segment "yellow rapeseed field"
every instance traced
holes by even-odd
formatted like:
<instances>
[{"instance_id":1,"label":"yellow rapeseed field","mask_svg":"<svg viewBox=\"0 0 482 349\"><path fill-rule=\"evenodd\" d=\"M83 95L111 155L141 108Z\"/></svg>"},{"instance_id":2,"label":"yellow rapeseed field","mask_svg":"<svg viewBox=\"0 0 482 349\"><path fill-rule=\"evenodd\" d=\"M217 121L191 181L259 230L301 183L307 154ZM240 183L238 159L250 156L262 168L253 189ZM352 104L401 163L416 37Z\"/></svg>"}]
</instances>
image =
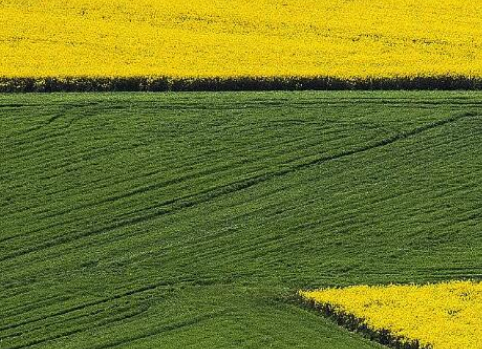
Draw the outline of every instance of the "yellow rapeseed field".
<instances>
[{"instance_id":1,"label":"yellow rapeseed field","mask_svg":"<svg viewBox=\"0 0 482 349\"><path fill-rule=\"evenodd\" d=\"M301 292L302 297L313 300L321 304L332 304L338 313L345 312L363 320L373 329L389 329L393 334L414 340L419 340L422 345L432 344L433 349L482 349L482 283L463 281L445 283L419 286L413 285L395 285L375 287L363 286L357 286L340 289L335 288Z\"/></svg>"},{"instance_id":2,"label":"yellow rapeseed field","mask_svg":"<svg viewBox=\"0 0 482 349\"><path fill-rule=\"evenodd\" d=\"M188 0L0 0L0 77L99 77L161 76L176 77L305 77L328 76L345 78L459 75L470 77L482 77L482 7L478 1L452 0Z\"/></svg>"}]
</instances>

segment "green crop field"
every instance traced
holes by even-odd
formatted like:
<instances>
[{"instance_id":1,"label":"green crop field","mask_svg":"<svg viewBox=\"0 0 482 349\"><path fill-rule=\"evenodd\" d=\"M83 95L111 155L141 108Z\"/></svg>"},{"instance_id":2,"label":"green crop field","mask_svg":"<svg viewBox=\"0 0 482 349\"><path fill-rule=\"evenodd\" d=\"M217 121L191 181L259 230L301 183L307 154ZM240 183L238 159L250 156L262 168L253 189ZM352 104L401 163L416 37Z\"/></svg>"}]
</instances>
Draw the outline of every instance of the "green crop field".
<instances>
[{"instance_id":1,"label":"green crop field","mask_svg":"<svg viewBox=\"0 0 482 349\"><path fill-rule=\"evenodd\" d=\"M64 349L149 348L289 348L358 349L383 348L292 302L296 290L314 287L435 281L482 277L482 92L279 92L225 93L0 95L0 144L0 349L40 348Z\"/></svg>"}]
</instances>

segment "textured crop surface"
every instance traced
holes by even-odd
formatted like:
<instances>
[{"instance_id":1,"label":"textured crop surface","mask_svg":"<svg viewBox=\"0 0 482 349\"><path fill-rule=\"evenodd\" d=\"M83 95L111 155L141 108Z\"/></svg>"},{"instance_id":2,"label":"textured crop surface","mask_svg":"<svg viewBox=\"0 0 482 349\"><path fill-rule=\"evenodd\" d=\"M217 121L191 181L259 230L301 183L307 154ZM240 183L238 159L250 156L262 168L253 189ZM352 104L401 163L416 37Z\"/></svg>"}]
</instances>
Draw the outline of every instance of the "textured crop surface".
<instances>
[{"instance_id":1,"label":"textured crop surface","mask_svg":"<svg viewBox=\"0 0 482 349\"><path fill-rule=\"evenodd\" d=\"M477 1L455 0L381 0L377 1L357 0L185 0L169 1L147 0L70 0L1 0L0 5L0 76L11 78L20 77L106 77L159 76L175 77L261 77L328 76L345 78L425 76L447 76L482 77L482 8Z\"/></svg>"},{"instance_id":2,"label":"textured crop surface","mask_svg":"<svg viewBox=\"0 0 482 349\"><path fill-rule=\"evenodd\" d=\"M0 212L0 348L62 349L139 348L301 348L364 349L380 347L289 301L297 290L353 285L435 281L480 276L482 255L481 215L482 175L482 95L475 93L309 93L56 94L0 95Z\"/></svg>"},{"instance_id":3,"label":"textured crop surface","mask_svg":"<svg viewBox=\"0 0 482 349\"><path fill-rule=\"evenodd\" d=\"M424 347L429 346L434 349L478 349L482 347L482 283L477 283L466 281L454 281L445 283L418 286L414 285L366 286L355 286L342 289L329 289L301 292L302 296L322 304L329 304L335 307L335 312L351 314L360 319L364 319L365 324L376 330L386 329L395 335L418 341Z\"/></svg>"}]
</instances>

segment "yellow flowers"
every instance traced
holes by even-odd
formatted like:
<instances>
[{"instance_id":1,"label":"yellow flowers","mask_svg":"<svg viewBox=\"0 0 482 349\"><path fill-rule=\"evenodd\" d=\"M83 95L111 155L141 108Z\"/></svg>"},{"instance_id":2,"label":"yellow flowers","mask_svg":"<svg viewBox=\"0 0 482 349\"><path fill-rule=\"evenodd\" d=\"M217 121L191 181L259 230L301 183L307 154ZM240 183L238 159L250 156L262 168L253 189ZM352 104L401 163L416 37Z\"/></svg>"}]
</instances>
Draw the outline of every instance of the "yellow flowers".
<instances>
[{"instance_id":1,"label":"yellow flowers","mask_svg":"<svg viewBox=\"0 0 482 349\"><path fill-rule=\"evenodd\" d=\"M239 0L115 0L1 0L0 5L0 77L130 77L134 76L203 77L300 77L329 76L346 78L459 75L470 77L482 77L482 7L477 1L455 0Z\"/></svg>"},{"instance_id":2,"label":"yellow flowers","mask_svg":"<svg viewBox=\"0 0 482 349\"><path fill-rule=\"evenodd\" d=\"M363 286L356 286L343 289L328 289L313 291L300 291L300 295L305 299L314 301L319 304L329 304L334 307L336 314L351 314L360 319L364 319L364 323L374 330L386 329L396 336L402 336L407 339L418 340L423 346L430 345L435 349L482 349L482 283L463 281L455 281L446 283L419 286L413 285L395 285L375 287Z\"/></svg>"}]
</instances>

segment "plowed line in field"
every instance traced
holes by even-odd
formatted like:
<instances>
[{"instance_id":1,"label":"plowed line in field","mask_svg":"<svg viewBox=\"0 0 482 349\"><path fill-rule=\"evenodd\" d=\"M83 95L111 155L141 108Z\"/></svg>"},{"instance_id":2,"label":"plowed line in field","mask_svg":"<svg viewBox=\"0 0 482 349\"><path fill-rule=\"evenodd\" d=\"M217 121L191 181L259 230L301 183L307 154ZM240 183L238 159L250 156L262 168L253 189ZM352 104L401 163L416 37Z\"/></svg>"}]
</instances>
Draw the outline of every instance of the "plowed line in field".
<instances>
[{"instance_id":1,"label":"plowed line in field","mask_svg":"<svg viewBox=\"0 0 482 349\"><path fill-rule=\"evenodd\" d=\"M19 349L28 348L40 344L48 342L73 335L79 333L84 332L87 330L94 328L98 329L101 327L133 318L146 312L145 308L133 312L112 317L90 324L90 325L75 329L48 337L32 341L25 344L20 345L11 347L11 349Z\"/></svg>"},{"instance_id":2,"label":"plowed line in field","mask_svg":"<svg viewBox=\"0 0 482 349\"><path fill-rule=\"evenodd\" d=\"M134 295L148 291L156 289L163 286L170 286L176 283L162 281L155 284L152 284L134 289L108 297L93 301L81 304L71 307L43 316L41 316L8 325L1 327L0 331L10 330L22 326L40 321L59 316L68 314L76 311L83 310L90 307L95 306L106 303L126 297Z\"/></svg>"},{"instance_id":3,"label":"plowed line in field","mask_svg":"<svg viewBox=\"0 0 482 349\"><path fill-rule=\"evenodd\" d=\"M65 106L62 110L57 113L44 122L40 124L33 126L22 131L16 132L15 131L15 136L22 135L28 135L33 132L43 128L47 126L54 121L59 118L67 115L69 111L70 111L75 107L69 106ZM8 135L7 134L7 138L12 138L12 134Z\"/></svg>"},{"instance_id":4,"label":"plowed line in field","mask_svg":"<svg viewBox=\"0 0 482 349\"><path fill-rule=\"evenodd\" d=\"M89 207L101 205L119 200L128 198L132 196L149 192L187 181L195 178L199 178L223 172L235 168L240 168L246 161L239 161L234 163L229 163L222 166L212 167L178 177L170 180L148 185L144 185L129 191L110 196L94 202L83 203L74 207L70 207L65 209L44 215L39 215L39 220L53 218L68 214L80 209L84 209ZM62 225L76 222L76 219L67 221L65 220L59 223L52 224L30 231L5 237L0 239L0 244L16 238L24 238L46 230L55 228ZM113 185L120 184L131 181L134 177L130 177L121 181L111 183L103 187L110 187ZM318 144L310 144L303 149L313 149L320 146ZM257 162L270 156L264 154L257 159ZM156 175L162 171L157 170L145 176ZM297 148L296 150L285 152L284 155L294 153L299 151ZM285 164L301 160L298 158L285 162ZM293 143L300 139L296 139L286 143ZM141 209L137 212L145 211L145 209ZM48 208L45 212L49 212ZM16 210L15 214L19 214ZM7 212L4 216L8 216Z\"/></svg>"},{"instance_id":5,"label":"plowed line in field","mask_svg":"<svg viewBox=\"0 0 482 349\"><path fill-rule=\"evenodd\" d=\"M96 309L95 311L89 312L78 314L80 315L73 316L67 319L60 318L55 321L51 322L47 325L42 323L35 326L30 327L26 330L8 334L4 336L0 336L0 341L4 341L8 339L18 337L24 335L26 332L31 333L40 330L45 329L49 326L61 324L61 325L65 326L67 322L71 323L73 321L83 319L88 319L90 320L98 314L102 314L105 310L101 309Z\"/></svg>"},{"instance_id":6,"label":"plowed line in field","mask_svg":"<svg viewBox=\"0 0 482 349\"><path fill-rule=\"evenodd\" d=\"M83 111L82 108L89 107L97 106L99 103L90 103L82 106L74 105L62 105L62 109L41 123L30 127L20 131L16 131L7 135L6 139L12 138L16 138L19 136L27 136L29 137L26 141L16 145L24 145L28 146L37 141L44 142L45 140L45 134L39 134L38 137L32 137L30 134L35 131L40 130L43 128L48 126L57 120L68 115L72 111L76 109L82 109L81 117L85 118L96 115L101 109L97 108ZM69 128L73 122L78 118L74 117L64 128Z\"/></svg>"},{"instance_id":7,"label":"plowed line in field","mask_svg":"<svg viewBox=\"0 0 482 349\"><path fill-rule=\"evenodd\" d=\"M67 296L50 296L43 299L32 302L25 302L21 305L7 308L6 307L0 319L2 320L11 316L20 314L43 307L61 302L66 302L71 298Z\"/></svg>"},{"instance_id":8,"label":"plowed line in field","mask_svg":"<svg viewBox=\"0 0 482 349\"><path fill-rule=\"evenodd\" d=\"M225 311L218 311L209 313L196 317L175 323L163 326L162 327L140 335L134 336L126 340L119 340L115 342L98 346L93 347L93 349L104 349L113 348L140 340L155 336L163 333L194 325L199 323L205 321L212 319L225 313Z\"/></svg>"},{"instance_id":9,"label":"plowed line in field","mask_svg":"<svg viewBox=\"0 0 482 349\"><path fill-rule=\"evenodd\" d=\"M460 114L420 126L408 131L400 132L376 142L332 155L320 157L311 161L293 166L288 166L284 169L276 171L269 172L221 186L199 192L195 194L173 199L160 203L155 207L156 211L142 216L130 218L98 229L68 236L64 236L41 244L16 251L1 257L0 262L7 261L28 254L81 239L96 235L104 234L120 228L149 221L153 219L204 203L216 198L250 188L254 186L295 172L354 155L390 145L418 135L436 128L442 127L448 124L453 123L465 118L474 117L479 116L472 112L465 112Z\"/></svg>"},{"instance_id":10,"label":"plowed line in field","mask_svg":"<svg viewBox=\"0 0 482 349\"><path fill-rule=\"evenodd\" d=\"M161 281L115 294L111 296L73 306L48 314L42 316L38 316L25 320L0 327L0 332L14 329L22 326L27 325L52 318L69 314L73 312L89 309L88 308L104 304L117 300L155 290L162 287L167 287L182 284L188 284L198 285L201 281L205 284L213 284L224 283L224 280L212 279L199 280L186 275L184 278L171 281Z\"/></svg>"}]
</instances>

